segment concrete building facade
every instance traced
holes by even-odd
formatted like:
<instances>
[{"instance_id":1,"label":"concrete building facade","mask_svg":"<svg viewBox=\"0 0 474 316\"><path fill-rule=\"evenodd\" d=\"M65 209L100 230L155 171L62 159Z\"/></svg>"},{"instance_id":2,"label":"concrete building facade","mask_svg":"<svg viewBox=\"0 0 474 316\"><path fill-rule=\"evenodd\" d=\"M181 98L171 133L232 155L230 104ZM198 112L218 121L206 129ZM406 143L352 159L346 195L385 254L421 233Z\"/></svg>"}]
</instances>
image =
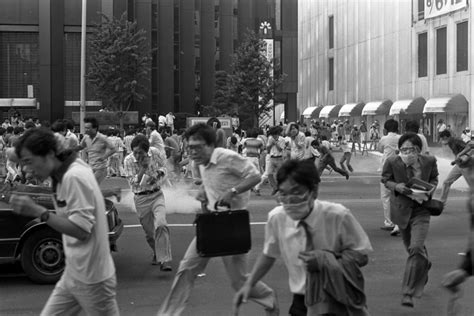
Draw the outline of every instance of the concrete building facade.
<instances>
[{"instance_id":1,"label":"concrete building facade","mask_svg":"<svg viewBox=\"0 0 474 316\"><path fill-rule=\"evenodd\" d=\"M474 95L471 51L473 46L472 8L463 0L453 1L460 4L457 8L437 7L436 1L410 0L364 0L360 1L342 0L329 0L323 1L301 0L298 4L299 17L298 48L298 115L302 114L307 107L343 104L390 100L390 104L402 100L412 100L421 97L426 101L425 108L406 116L402 119L420 119L420 124L432 141L436 140L436 123L443 118L458 136L466 126L474 126L474 116L472 102ZM443 100L450 103L430 113L426 106ZM459 94L465 97L465 102L460 96L461 104L451 105ZM374 120L373 115L363 116L359 119ZM382 121L390 116L388 112L381 117ZM441 9L437 16L432 13Z\"/></svg>"},{"instance_id":2,"label":"concrete building facade","mask_svg":"<svg viewBox=\"0 0 474 316\"><path fill-rule=\"evenodd\" d=\"M273 28L272 38L275 42L275 57L281 66L281 71L287 74L285 82L278 90L276 100L285 104L288 116L296 120L297 63L297 0L87 0L87 15L88 33L101 17L98 13L119 17L126 11L129 19L137 21L138 26L146 31L150 46L154 49L151 74L146 99L139 104L134 104L131 110L163 114L170 112L181 112L196 115L200 105L210 105L214 95L214 77L217 70L230 70L232 55L247 29L259 32L261 23L267 21ZM37 116L41 119L53 121L58 118L69 117L72 111L78 111L79 92L81 0L4 0L0 4L0 101L0 110L12 109L11 99L19 98L27 99L36 98L39 108L18 108L22 112ZM89 110L97 110L99 104L93 94L92 89L88 88L87 98Z\"/></svg>"}]
</instances>

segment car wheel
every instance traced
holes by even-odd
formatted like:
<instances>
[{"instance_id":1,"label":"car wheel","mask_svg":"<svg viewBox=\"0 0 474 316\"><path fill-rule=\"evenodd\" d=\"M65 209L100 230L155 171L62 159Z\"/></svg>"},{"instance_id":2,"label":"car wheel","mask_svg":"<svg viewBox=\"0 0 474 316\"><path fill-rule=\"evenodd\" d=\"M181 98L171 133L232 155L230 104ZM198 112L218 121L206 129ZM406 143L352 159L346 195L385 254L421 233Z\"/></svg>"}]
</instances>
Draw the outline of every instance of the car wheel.
<instances>
[{"instance_id":1,"label":"car wheel","mask_svg":"<svg viewBox=\"0 0 474 316\"><path fill-rule=\"evenodd\" d=\"M41 229L30 234L24 242L21 253L21 263L24 270L27 275L32 281L44 284L57 282L61 276L65 266L65 257L62 242L61 235L53 230L45 229Z\"/></svg>"}]
</instances>

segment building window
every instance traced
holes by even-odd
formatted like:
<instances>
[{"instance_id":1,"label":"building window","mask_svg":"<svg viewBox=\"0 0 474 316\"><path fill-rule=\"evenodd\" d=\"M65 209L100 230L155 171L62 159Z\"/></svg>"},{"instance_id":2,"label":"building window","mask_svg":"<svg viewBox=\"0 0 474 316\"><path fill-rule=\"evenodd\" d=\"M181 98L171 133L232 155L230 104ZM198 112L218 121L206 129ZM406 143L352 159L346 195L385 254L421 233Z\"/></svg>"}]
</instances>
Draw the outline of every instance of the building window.
<instances>
[{"instance_id":1,"label":"building window","mask_svg":"<svg viewBox=\"0 0 474 316\"><path fill-rule=\"evenodd\" d=\"M418 34L418 77L426 77L427 75L427 70L428 66L427 59L427 34L426 32L424 33Z\"/></svg>"},{"instance_id":2,"label":"building window","mask_svg":"<svg viewBox=\"0 0 474 316\"><path fill-rule=\"evenodd\" d=\"M418 21L423 20L424 20L424 10L425 0L418 0Z\"/></svg>"},{"instance_id":3,"label":"building window","mask_svg":"<svg viewBox=\"0 0 474 316\"><path fill-rule=\"evenodd\" d=\"M80 74L81 54L81 32L68 32L64 34L64 58L63 62L64 68L64 98L68 101L75 101L80 100L80 76L77 74ZM90 84L86 80L86 100L97 100L96 95L94 90L94 86ZM90 46L86 44L86 57L90 55ZM87 37L86 41L89 42L91 34L87 32L86 37ZM86 74L87 72L87 61L86 63Z\"/></svg>"},{"instance_id":4,"label":"building window","mask_svg":"<svg viewBox=\"0 0 474 316\"><path fill-rule=\"evenodd\" d=\"M329 39L329 49L335 48L334 47L334 16L329 16L329 23L328 27Z\"/></svg>"},{"instance_id":5,"label":"building window","mask_svg":"<svg viewBox=\"0 0 474 316\"><path fill-rule=\"evenodd\" d=\"M436 73L437 75L442 74L446 74L447 72L447 34L446 27L444 27L436 30Z\"/></svg>"},{"instance_id":6,"label":"building window","mask_svg":"<svg viewBox=\"0 0 474 316\"><path fill-rule=\"evenodd\" d=\"M328 82L329 87L329 91L335 90L334 89L334 58L329 58L329 79L329 84Z\"/></svg>"},{"instance_id":7,"label":"building window","mask_svg":"<svg viewBox=\"0 0 474 316\"><path fill-rule=\"evenodd\" d=\"M456 57L456 71L463 71L468 70L468 21L462 22L457 24L457 28Z\"/></svg>"},{"instance_id":8,"label":"building window","mask_svg":"<svg viewBox=\"0 0 474 316\"><path fill-rule=\"evenodd\" d=\"M33 86L34 97L38 98L39 86L39 65L38 42L39 38L38 33L30 33L0 32L0 98L24 98L28 97L28 86L31 85Z\"/></svg>"}]
</instances>

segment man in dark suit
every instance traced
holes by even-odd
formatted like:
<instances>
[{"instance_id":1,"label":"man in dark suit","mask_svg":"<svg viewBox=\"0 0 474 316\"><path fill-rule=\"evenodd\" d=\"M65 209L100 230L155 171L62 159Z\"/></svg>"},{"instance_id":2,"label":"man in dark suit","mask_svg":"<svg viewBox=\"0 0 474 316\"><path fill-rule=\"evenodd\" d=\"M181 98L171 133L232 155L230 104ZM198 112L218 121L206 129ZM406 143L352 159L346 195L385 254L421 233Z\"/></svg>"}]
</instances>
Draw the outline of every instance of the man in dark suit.
<instances>
[{"instance_id":1,"label":"man in dark suit","mask_svg":"<svg viewBox=\"0 0 474 316\"><path fill-rule=\"evenodd\" d=\"M398 143L400 154L388 158L383 166L382 181L391 192L390 205L390 213L392 221L399 226L404 244L409 256L406 264L402 288L402 305L413 308L413 296L420 297L428 278L428 272L431 266L424 243L428 233L430 218L430 213L422 204L420 199L414 200L413 192L407 185L410 179L417 178L436 186L438 182L438 170L435 156L421 155L422 141L416 133L407 133L401 136ZM432 192L424 198L431 199Z\"/></svg>"}]
</instances>

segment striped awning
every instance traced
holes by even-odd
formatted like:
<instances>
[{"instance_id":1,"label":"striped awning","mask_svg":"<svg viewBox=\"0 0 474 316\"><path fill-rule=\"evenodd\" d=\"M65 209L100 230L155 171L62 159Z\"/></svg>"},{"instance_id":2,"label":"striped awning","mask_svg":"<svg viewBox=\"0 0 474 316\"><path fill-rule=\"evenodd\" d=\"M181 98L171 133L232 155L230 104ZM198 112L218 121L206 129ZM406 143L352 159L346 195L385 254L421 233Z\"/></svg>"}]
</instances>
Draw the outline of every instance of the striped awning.
<instances>
[{"instance_id":1,"label":"striped awning","mask_svg":"<svg viewBox=\"0 0 474 316\"><path fill-rule=\"evenodd\" d=\"M351 117L361 116L362 110L365 105L365 103L361 102L357 103L349 103L342 106L339 112L338 116L341 117Z\"/></svg>"},{"instance_id":2,"label":"striped awning","mask_svg":"<svg viewBox=\"0 0 474 316\"><path fill-rule=\"evenodd\" d=\"M313 112L317 107L315 106L310 106L312 107L307 107L303 112L303 114L302 112L303 117L308 118L310 118Z\"/></svg>"},{"instance_id":3,"label":"striped awning","mask_svg":"<svg viewBox=\"0 0 474 316\"><path fill-rule=\"evenodd\" d=\"M423 113L468 113L468 102L466 98L461 94L457 94L455 95L447 96L431 98L425 104L423 109Z\"/></svg>"},{"instance_id":4,"label":"striped awning","mask_svg":"<svg viewBox=\"0 0 474 316\"><path fill-rule=\"evenodd\" d=\"M392 102L391 100L387 99L388 100L370 102L365 105L362 111L362 116L369 115L387 115L389 112Z\"/></svg>"},{"instance_id":5,"label":"striped awning","mask_svg":"<svg viewBox=\"0 0 474 316\"><path fill-rule=\"evenodd\" d=\"M342 107L342 105L326 105L328 106L324 106L319 114L319 118L324 118L337 117L339 113L339 111Z\"/></svg>"},{"instance_id":6,"label":"striped awning","mask_svg":"<svg viewBox=\"0 0 474 316\"><path fill-rule=\"evenodd\" d=\"M417 97L419 98L412 99L398 100L394 102L390 109L389 115L410 114L418 114L423 113L423 108L426 102L426 100L422 97Z\"/></svg>"}]
</instances>

